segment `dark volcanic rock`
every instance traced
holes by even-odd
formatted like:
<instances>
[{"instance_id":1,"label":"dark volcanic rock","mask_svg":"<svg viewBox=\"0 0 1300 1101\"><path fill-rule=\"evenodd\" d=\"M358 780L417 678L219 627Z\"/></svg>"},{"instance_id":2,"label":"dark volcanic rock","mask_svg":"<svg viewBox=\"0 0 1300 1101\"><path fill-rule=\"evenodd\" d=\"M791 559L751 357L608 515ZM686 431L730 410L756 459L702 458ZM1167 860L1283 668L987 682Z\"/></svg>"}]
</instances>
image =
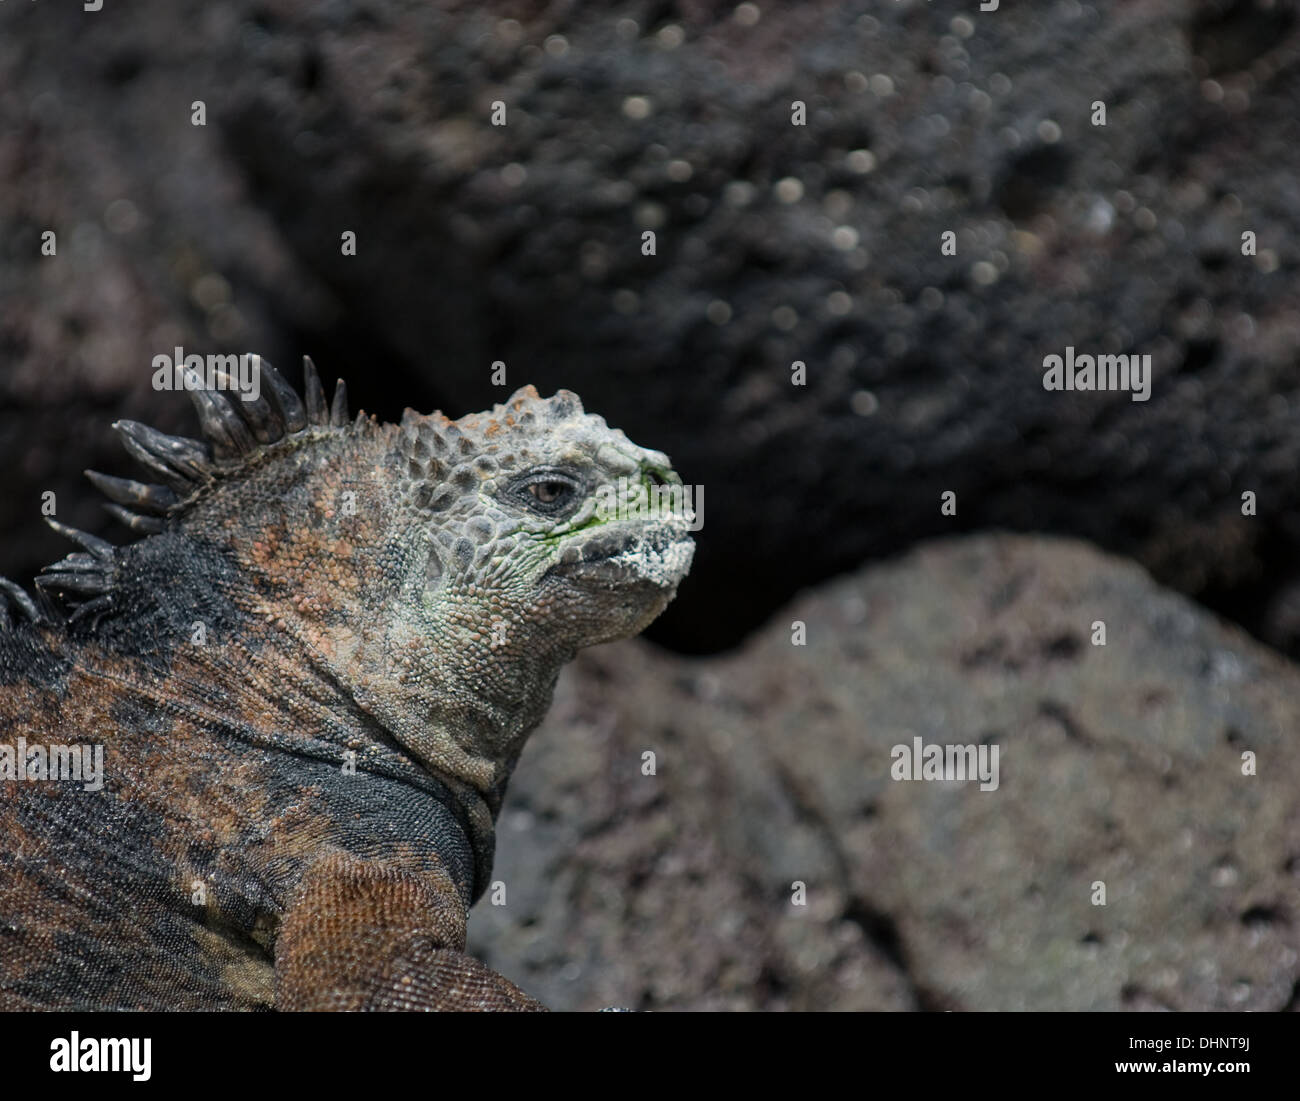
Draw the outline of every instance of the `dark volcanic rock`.
<instances>
[{"instance_id":1,"label":"dark volcanic rock","mask_svg":"<svg viewBox=\"0 0 1300 1101\"><path fill-rule=\"evenodd\" d=\"M640 642L596 649L568 669L554 712L525 751L504 811L496 873L506 885L506 907L479 906L471 921L472 941L503 972L563 1008L615 1004L646 1008L1295 1009L1300 970L1300 742L1300 670L1122 562L1076 542L1008 536L945 540L820 589L782 610L740 653L724 658L670 658ZM928 744L997 744L999 787L891 780L891 748L919 736ZM807 908L791 906L792 882L807 884ZM792 622L806 624L807 646L792 646ZM1106 623L1106 645L1093 646L1094 621ZM642 775L644 752L656 754L656 776ZM1256 755L1256 775L1243 775L1244 752ZM1106 905L1093 905L1098 880L1106 885Z\"/></svg>"},{"instance_id":2,"label":"dark volcanic rock","mask_svg":"<svg viewBox=\"0 0 1300 1101\"><path fill-rule=\"evenodd\" d=\"M749 27L726 4L582 9L502 23L496 14L383 5L301 17L287 6L245 57L224 135L296 252L456 409L489 401L488 364L501 359L516 378L573 388L636 438L657 439L709 494L694 587L670 613L700 645L734 636L799 584L941 530L939 492L958 491L960 524L1074 531L1140 557L1169 582L1191 591L1238 588L1274 564L1298 498L1293 242L1300 75L1289 17L1275 14L1267 36L1240 33L1234 50L1217 45L1252 20L1247 11L1195 23L1184 4L1060 6L980 15L964 4L773 4ZM1152 354L1156 378L1152 399L1043 391L1042 357L1065 349ZM1256 491L1268 516L1242 522L1240 492ZM364 244L356 258L339 256L339 230L353 227ZM1261 256L1241 256L1240 233L1256 232ZM957 232L958 256L940 255L940 233ZM790 385L792 361L808 364L808 387ZM507 126L487 125L493 100L506 104ZM658 255L641 255L643 229L656 229ZM791 126L791 101L807 103L807 126ZM1093 100L1107 104L1107 126L1090 124Z\"/></svg>"},{"instance_id":3,"label":"dark volcanic rock","mask_svg":"<svg viewBox=\"0 0 1300 1101\"><path fill-rule=\"evenodd\" d=\"M149 358L183 336L199 350L311 351L325 370L348 375L360 405L392 418L407 404L459 414L499 399L489 365L505 362L510 385L568 386L634 438L669 451L688 480L706 487L705 525L693 578L657 629L674 646L701 649L733 642L798 587L948 528L937 507L942 490L958 493L957 526L1069 531L1138 558L1169 584L1204 597L1284 647L1300 639L1292 566L1300 550L1298 466L1294 215L1300 171L1300 35L1290 8L1221 2L1007 4L987 15L964 2L757 4L623 0L607 5L245 1L215 6L182 0L127 21L44 5L6 6L0 57L6 147L0 162L0 343L6 362L0 446L17 457L56 433L63 477L105 438L84 430L88 408L164 407L144 386ZM1151 397L1043 391L1041 359L1070 345L1090 353L1150 353L1156 375ZM54 474L44 461L28 462L14 488L28 510ZM68 243L56 262L37 256L38 230L57 224ZM25 573L36 563L20 543L0 568ZM207 103L209 127L190 126L193 100ZM1244 490L1258 494L1259 516L1240 516ZM807 363L807 386L790 385L794 360ZM1241 255L1242 232L1257 234L1258 256ZM642 255L643 230L656 230L657 254ZM806 126L791 125L792 101L807 105ZM346 231L357 233L357 255L340 254ZM939 250L946 230L956 233L957 256ZM1107 105L1106 126L1092 125L1094 101ZM498 99L508 124L490 125ZM73 396L49 397L56 378Z\"/></svg>"}]
</instances>

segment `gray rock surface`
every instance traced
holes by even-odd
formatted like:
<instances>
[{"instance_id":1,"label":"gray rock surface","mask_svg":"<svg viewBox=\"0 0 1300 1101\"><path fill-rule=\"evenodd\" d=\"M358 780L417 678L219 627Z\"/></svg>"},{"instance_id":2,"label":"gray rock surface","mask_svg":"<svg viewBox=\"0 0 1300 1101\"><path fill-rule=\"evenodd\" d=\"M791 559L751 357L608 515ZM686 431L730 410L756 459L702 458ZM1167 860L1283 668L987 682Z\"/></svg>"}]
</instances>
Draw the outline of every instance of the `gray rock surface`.
<instances>
[{"instance_id":1,"label":"gray rock surface","mask_svg":"<svg viewBox=\"0 0 1300 1101\"><path fill-rule=\"evenodd\" d=\"M506 907L479 906L470 922L473 943L497 968L558 1007L866 1009L1275 1009L1300 1006L1300 670L1122 561L1075 541L1001 535L942 540L799 597L733 656L673 658L640 641L590 651L565 673L555 709L523 755L504 812L496 873L506 886ZM920 735L926 743L993 743L1000 747L999 789L890 779L891 748ZM791 883L806 882L808 906L791 906ZM792 622L806 623L807 645L792 646ZM656 776L641 774L643 752L656 754ZM1243 775L1242 753L1256 754L1256 776ZM1094 621L1106 623L1106 645L1093 646ZM1095 881L1106 884L1106 906L1092 905Z\"/></svg>"}]
</instances>

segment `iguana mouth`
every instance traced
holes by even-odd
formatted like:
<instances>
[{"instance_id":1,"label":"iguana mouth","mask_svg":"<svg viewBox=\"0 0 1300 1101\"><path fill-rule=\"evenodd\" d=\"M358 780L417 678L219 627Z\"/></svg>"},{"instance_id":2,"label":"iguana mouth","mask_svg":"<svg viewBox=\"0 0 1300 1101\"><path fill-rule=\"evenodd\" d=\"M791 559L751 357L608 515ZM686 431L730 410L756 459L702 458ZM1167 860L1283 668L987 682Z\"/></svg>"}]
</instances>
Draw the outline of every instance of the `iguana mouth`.
<instances>
[{"instance_id":1,"label":"iguana mouth","mask_svg":"<svg viewBox=\"0 0 1300 1101\"><path fill-rule=\"evenodd\" d=\"M688 571L694 553L694 541L681 524L665 523L648 529L642 524L608 524L585 539L572 541L561 552L559 562L549 570L576 580L607 584L647 582L666 588L675 587Z\"/></svg>"}]
</instances>

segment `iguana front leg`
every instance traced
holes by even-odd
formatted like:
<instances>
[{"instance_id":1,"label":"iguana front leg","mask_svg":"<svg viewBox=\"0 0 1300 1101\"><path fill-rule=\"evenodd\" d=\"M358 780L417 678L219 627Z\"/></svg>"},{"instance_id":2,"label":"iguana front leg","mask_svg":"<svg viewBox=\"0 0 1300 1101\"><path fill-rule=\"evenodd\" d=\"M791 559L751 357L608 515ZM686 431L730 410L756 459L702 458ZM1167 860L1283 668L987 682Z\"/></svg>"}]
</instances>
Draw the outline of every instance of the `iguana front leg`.
<instances>
[{"instance_id":1,"label":"iguana front leg","mask_svg":"<svg viewBox=\"0 0 1300 1101\"><path fill-rule=\"evenodd\" d=\"M282 919L275 950L276 1008L293 1011L421 1010L425 1011L544 1010L544 1006L464 951L466 910L449 879L442 883L437 875L414 873L383 860L366 860L338 851L316 861L300 881Z\"/></svg>"}]
</instances>

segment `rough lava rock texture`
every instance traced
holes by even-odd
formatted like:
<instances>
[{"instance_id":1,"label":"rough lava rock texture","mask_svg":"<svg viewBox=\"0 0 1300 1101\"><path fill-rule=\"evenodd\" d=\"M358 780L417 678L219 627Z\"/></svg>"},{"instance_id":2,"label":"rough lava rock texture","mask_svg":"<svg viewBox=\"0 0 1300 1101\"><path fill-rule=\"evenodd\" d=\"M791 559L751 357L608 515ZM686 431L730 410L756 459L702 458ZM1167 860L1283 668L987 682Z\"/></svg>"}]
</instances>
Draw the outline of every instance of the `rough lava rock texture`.
<instances>
[{"instance_id":1,"label":"rough lava rock texture","mask_svg":"<svg viewBox=\"0 0 1300 1101\"><path fill-rule=\"evenodd\" d=\"M738 652L727 657L673 658L640 641L589 651L565 672L552 714L527 747L502 817L497 875L507 886L506 907L479 906L471 920L471 940L492 965L556 1007L1050 1010L1273 1010L1300 1007L1300 670L1127 563L1076 541L997 535L942 540L799 597ZM1000 748L999 789L890 779L891 748L920 735L927 743L996 743ZM807 908L790 905L793 881L807 883ZM793 621L806 623L807 646L791 645ZM656 753L656 776L641 774L645 751ZM1242 753L1256 754L1256 775L1243 775ZM1106 906L1093 905L1095 881L1106 883ZM1106 623L1106 645L1091 644L1097 620Z\"/></svg>"},{"instance_id":2,"label":"rough lava rock texture","mask_svg":"<svg viewBox=\"0 0 1300 1101\"><path fill-rule=\"evenodd\" d=\"M615 0L610 4L264 0L180 1L127 13L9 3L0 18L0 356L0 451L23 458L0 522L39 533L7 544L0 571L27 577L55 546L29 519L42 490L70 491L74 469L102 462L107 434L87 426L108 409L167 427L173 399L144 390L150 357L179 343L200 352L255 348L286 364L303 351L352 380L359 405L392 419L406 405L459 412L496 400L489 365L504 361L509 382L569 387L632 435L667 449L688 480L707 487L706 526L694 572L657 634L682 650L731 645L798 588L943 531L938 494L957 491L960 527L1072 532L1139 559L1164 582L1209 601L1280 647L1300 647L1300 511L1295 214L1300 163L1300 28L1291 7L1244 0L1005 4L990 14L958 0L736 5L729 0ZM1070 345L1091 353L1150 353L1156 376L1151 398L1043 391L1041 359ZM60 230L58 260L38 254L44 228ZM1243 524L1239 499L1256 492L1260 515ZM790 386L792 361L807 363L808 386ZM209 125L191 126L192 101L205 101ZM957 256L939 253L943 231L957 233ZM357 233L357 256L340 255L343 232ZM641 254L643 230L657 232L657 255ZM806 126L791 125L792 101L807 104ZM1244 231L1257 234L1258 255L1241 255ZM507 105L507 125L490 125L495 100ZM62 518L89 522L80 499Z\"/></svg>"}]
</instances>

